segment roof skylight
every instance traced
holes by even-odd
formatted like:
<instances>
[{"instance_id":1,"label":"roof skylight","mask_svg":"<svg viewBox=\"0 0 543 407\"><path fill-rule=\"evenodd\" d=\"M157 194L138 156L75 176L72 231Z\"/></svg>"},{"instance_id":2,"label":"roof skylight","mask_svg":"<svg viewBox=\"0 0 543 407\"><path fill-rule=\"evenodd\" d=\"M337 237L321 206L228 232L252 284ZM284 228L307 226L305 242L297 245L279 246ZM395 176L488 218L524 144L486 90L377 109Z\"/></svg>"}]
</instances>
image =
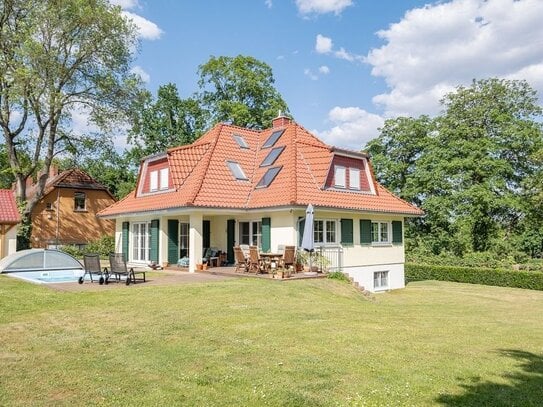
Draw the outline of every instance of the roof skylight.
<instances>
[{"instance_id":1,"label":"roof skylight","mask_svg":"<svg viewBox=\"0 0 543 407\"><path fill-rule=\"evenodd\" d=\"M260 167L263 167L272 165L282 152L284 150L285 146L280 146L282 147L277 147L272 149L265 158L260 165Z\"/></svg>"},{"instance_id":2,"label":"roof skylight","mask_svg":"<svg viewBox=\"0 0 543 407\"><path fill-rule=\"evenodd\" d=\"M232 161L227 161L227 164L234 177L238 180L248 180L243 170L239 164L239 163Z\"/></svg>"},{"instance_id":3,"label":"roof skylight","mask_svg":"<svg viewBox=\"0 0 543 407\"><path fill-rule=\"evenodd\" d=\"M273 167L267 170L267 171L261 179L257 185L256 188L265 188L269 186L273 181L281 169L282 167L280 166L278 167Z\"/></svg>"},{"instance_id":4,"label":"roof skylight","mask_svg":"<svg viewBox=\"0 0 543 407\"><path fill-rule=\"evenodd\" d=\"M266 148L272 147L277 141L281 136L284 133L285 129L281 129L281 130L274 131L265 142L262 147L263 149Z\"/></svg>"},{"instance_id":5,"label":"roof skylight","mask_svg":"<svg viewBox=\"0 0 543 407\"><path fill-rule=\"evenodd\" d=\"M238 134L233 134L232 136L237 143L241 148L248 149L249 147L243 136L242 136Z\"/></svg>"}]
</instances>

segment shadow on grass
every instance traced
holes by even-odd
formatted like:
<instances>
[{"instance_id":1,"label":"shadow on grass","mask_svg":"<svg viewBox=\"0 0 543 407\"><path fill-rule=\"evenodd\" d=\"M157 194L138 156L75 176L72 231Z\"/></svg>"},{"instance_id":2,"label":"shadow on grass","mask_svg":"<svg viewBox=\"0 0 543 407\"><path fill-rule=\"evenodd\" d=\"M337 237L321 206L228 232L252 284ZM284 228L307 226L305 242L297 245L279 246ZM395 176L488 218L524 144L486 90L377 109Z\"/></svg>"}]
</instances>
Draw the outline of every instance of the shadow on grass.
<instances>
[{"instance_id":1,"label":"shadow on grass","mask_svg":"<svg viewBox=\"0 0 543 407\"><path fill-rule=\"evenodd\" d=\"M478 378L473 379L474 384L464 384L460 385L465 389L465 394L455 395L440 395L436 400L439 404L450 406L543 406L543 355L517 350L500 350L499 353L503 356L513 358L519 360L519 366L522 371L505 373L501 376L510 383L505 384L490 382L477 382Z\"/></svg>"}]
</instances>

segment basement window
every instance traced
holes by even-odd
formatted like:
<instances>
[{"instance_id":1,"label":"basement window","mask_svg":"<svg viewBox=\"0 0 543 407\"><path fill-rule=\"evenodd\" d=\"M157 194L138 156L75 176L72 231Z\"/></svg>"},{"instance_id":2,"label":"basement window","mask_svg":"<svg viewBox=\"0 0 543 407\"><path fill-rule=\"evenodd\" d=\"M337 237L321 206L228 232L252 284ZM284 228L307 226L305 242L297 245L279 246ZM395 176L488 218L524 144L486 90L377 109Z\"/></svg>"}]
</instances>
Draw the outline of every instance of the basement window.
<instances>
[{"instance_id":1,"label":"basement window","mask_svg":"<svg viewBox=\"0 0 543 407\"><path fill-rule=\"evenodd\" d=\"M281 169L282 167L280 166L278 167L273 167L267 170L267 171L261 179L257 185L256 188L265 188L269 186L273 181Z\"/></svg>"},{"instance_id":2,"label":"basement window","mask_svg":"<svg viewBox=\"0 0 543 407\"><path fill-rule=\"evenodd\" d=\"M238 180L248 180L248 179L240 165L237 162L233 161L227 161L227 164L233 176Z\"/></svg>"},{"instance_id":3,"label":"basement window","mask_svg":"<svg viewBox=\"0 0 543 407\"><path fill-rule=\"evenodd\" d=\"M283 130L278 130L273 132L265 142L262 147L262 149L269 148L273 146L281 136L284 133L285 129L281 129Z\"/></svg>"},{"instance_id":4,"label":"basement window","mask_svg":"<svg viewBox=\"0 0 543 407\"><path fill-rule=\"evenodd\" d=\"M260 165L260 167L264 167L272 165L283 151L285 147L283 146L281 147L277 147L272 149L265 158Z\"/></svg>"}]
</instances>

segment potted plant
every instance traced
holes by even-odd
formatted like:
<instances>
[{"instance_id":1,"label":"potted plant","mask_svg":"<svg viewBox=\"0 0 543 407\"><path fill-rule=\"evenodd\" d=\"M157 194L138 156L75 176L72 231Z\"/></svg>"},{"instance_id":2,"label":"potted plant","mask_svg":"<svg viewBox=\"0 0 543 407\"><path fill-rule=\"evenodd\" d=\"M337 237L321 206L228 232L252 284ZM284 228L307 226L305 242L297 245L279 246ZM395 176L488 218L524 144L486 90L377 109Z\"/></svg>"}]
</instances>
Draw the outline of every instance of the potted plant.
<instances>
[{"instance_id":1,"label":"potted plant","mask_svg":"<svg viewBox=\"0 0 543 407\"><path fill-rule=\"evenodd\" d=\"M198 271L202 271L203 269L203 264L201 263L196 263L196 270Z\"/></svg>"}]
</instances>

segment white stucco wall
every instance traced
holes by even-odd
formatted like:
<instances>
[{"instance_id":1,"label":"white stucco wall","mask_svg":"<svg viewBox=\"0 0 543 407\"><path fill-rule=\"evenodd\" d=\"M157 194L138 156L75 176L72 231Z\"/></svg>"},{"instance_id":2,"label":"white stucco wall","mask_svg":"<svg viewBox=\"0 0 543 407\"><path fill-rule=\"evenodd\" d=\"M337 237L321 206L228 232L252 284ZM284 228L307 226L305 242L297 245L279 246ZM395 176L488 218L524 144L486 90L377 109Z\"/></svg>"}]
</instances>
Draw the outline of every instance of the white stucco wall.
<instances>
[{"instance_id":1,"label":"white stucco wall","mask_svg":"<svg viewBox=\"0 0 543 407\"><path fill-rule=\"evenodd\" d=\"M16 225L10 228L10 229L2 239L2 248L1 252L3 253L4 257L16 252L17 250L17 234L18 226Z\"/></svg>"},{"instance_id":2,"label":"white stucco wall","mask_svg":"<svg viewBox=\"0 0 543 407\"><path fill-rule=\"evenodd\" d=\"M375 292L403 288L405 287L404 274L404 263L399 264L386 264L367 266L361 266L345 268L344 271L348 276L352 278L368 291ZM388 287L374 287L374 273L383 271L388 272Z\"/></svg>"}]
</instances>

